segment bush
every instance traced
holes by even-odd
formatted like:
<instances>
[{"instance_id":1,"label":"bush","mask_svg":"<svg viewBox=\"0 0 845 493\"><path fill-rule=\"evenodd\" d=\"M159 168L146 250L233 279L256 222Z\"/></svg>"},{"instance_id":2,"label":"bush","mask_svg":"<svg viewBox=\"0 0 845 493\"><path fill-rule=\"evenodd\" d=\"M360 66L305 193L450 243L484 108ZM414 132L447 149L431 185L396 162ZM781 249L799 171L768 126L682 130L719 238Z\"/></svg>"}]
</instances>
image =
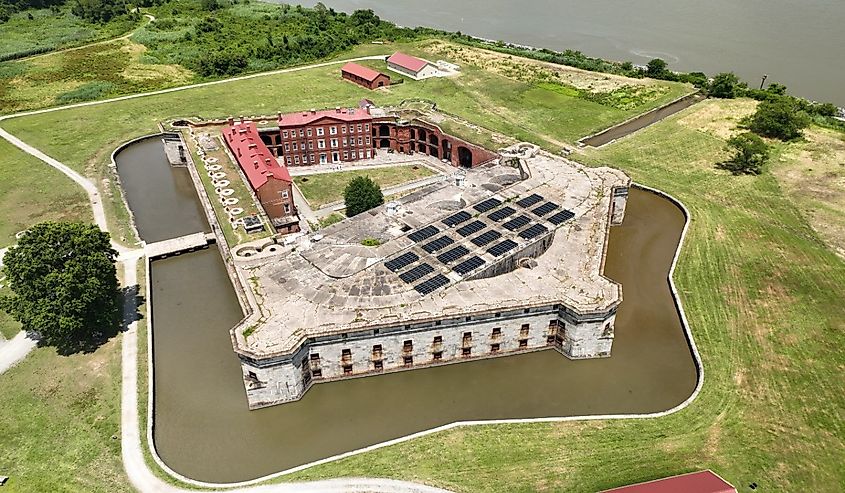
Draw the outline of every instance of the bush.
<instances>
[{"instance_id":1,"label":"bush","mask_svg":"<svg viewBox=\"0 0 845 493\"><path fill-rule=\"evenodd\" d=\"M62 104L69 104L79 102L90 101L103 98L114 91L116 87L113 83L104 81L92 81L67 92L58 95L56 98L57 103Z\"/></svg>"},{"instance_id":2,"label":"bush","mask_svg":"<svg viewBox=\"0 0 845 493\"><path fill-rule=\"evenodd\" d=\"M756 113L752 116L749 126L750 130L761 136L780 139L785 141L796 139L802 135L802 129L808 126L810 122L809 115L799 107L795 99L787 96L781 96L776 98L764 101L759 104Z\"/></svg>"},{"instance_id":3,"label":"bush","mask_svg":"<svg viewBox=\"0 0 845 493\"><path fill-rule=\"evenodd\" d=\"M384 203L384 198L381 190L378 184L373 181L369 176L360 176L352 179L344 190L344 199L347 217L352 217L366 211L378 206Z\"/></svg>"},{"instance_id":4,"label":"bush","mask_svg":"<svg viewBox=\"0 0 845 493\"><path fill-rule=\"evenodd\" d=\"M730 160L717 164L718 167L729 171L735 175L744 174L758 175L762 172L763 166L768 159L769 155L769 147L760 137L750 132L746 132L730 138L727 142L727 148L735 153Z\"/></svg>"},{"instance_id":5,"label":"bush","mask_svg":"<svg viewBox=\"0 0 845 493\"><path fill-rule=\"evenodd\" d=\"M730 99L740 96L745 86L734 73L731 72L727 73L721 73L715 76L709 88L708 93L711 97Z\"/></svg>"}]
</instances>

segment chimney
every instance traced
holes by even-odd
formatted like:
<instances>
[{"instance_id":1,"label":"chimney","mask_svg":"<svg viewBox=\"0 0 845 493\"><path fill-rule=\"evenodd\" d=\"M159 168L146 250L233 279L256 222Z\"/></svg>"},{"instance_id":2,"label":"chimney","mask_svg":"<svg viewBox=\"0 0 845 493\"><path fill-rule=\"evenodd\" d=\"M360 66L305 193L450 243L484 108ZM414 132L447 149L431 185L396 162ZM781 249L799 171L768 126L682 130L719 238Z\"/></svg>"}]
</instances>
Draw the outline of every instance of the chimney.
<instances>
[{"instance_id":1,"label":"chimney","mask_svg":"<svg viewBox=\"0 0 845 493\"><path fill-rule=\"evenodd\" d=\"M238 147L238 157L242 157L242 154L241 149L242 148Z\"/></svg>"},{"instance_id":2,"label":"chimney","mask_svg":"<svg viewBox=\"0 0 845 493\"><path fill-rule=\"evenodd\" d=\"M229 125L229 126L233 126L235 122L234 123L234 118L230 116L227 121Z\"/></svg>"},{"instance_id":3,"label":"chimney","mask_svg":"<svg viewBox=\"0 0 845 493\"><path fill-rule=\"evenodd\" d=\"M254 167L256 170L259 169L259 163L257 160L253 162L254 166Z\"/></svg>"},{"instance_id":4,"label":"chimney","mask_svg":"<svg viewBox=\"0 0 845 493\"><path fill-rule=\"evenodd\" d=\"M311 114L314 115L316 114L316 109L312 108L310 111Z\"/></svg>"},{"instance_id":5,"label":"chimney","mask_svg":"<svg viewBox=\"0 0 845 493\"><path fill-rule=\"evenodd\" d=\"M339 106L334 109L336 109L336 113L341 113L341 109Z\"/></svg>"},{"instance_id":6,"label":"chimney","mask_svg":"<svg viewBox=\"0 0 845 493\"><path fill-rule=\"evenodd\" d=\"M278 115L278 119L280 122L283 118L283 115L281 111L279 111L277 115Z\"/></svg>"}]
</instances>

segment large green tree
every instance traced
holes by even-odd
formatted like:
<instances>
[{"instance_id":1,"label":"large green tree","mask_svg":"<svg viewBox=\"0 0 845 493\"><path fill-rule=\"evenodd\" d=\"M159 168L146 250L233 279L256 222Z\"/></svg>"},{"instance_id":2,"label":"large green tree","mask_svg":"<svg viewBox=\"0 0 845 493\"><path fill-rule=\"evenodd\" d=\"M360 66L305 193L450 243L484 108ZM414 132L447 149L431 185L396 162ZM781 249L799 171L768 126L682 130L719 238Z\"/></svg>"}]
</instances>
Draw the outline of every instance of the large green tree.
<instances>
[{"instance_id":1,"label":"large green tree","mask_svg":"<svg viewBox=\"0 0 845 493\"><path fill-rule=\"evenodd\" d=\"M349 182L344 191L344 198L347 217L351 217L376 207L384 203L384 198L381 190L378 184L373 181L369 176L360 176L354 178Z\"/></svg>"},{"instance_id":2,"label":"large green tree","mask_svg":"<svg viewBox=\"0 0 845 493\"><path fill-rule=\"evenodd\" d=\"M0 307L21 323L24 330L38 332L43 343L57 347L63 354L88 348L105 334L116 333L120 323L120 295L114 262L117 252L111 248L109 235L93 225L61 222L46 222L34 226L21 237L17 246L11 247L4 257L4 269L13 295L0 297Z\"/></svg>"},{"instance_id":3,"label":"large green tree","mask_svg":"<svg viewBox=\"0 0 845 493\"><path fill-rule=\"evenodd\" d=\"M731 99L740 96L745 87L745 86L734 73L729 72L717 74L713 79L708 91L708 94L713 97Z\"/></svg>"},{"instance_id":4,"label":"large green tree","mask_svg":"<svg viewBox=\"0 0 845 493\"><path fill-rule=\"evenodd\" d=\"M749 127L753 132L761 136L785 140L790 140L800 137L803 129L809 125L810 119L806 112L801 109L796 99L786 96L781 96L761 102L758 106L756 112L751 119Z\"/></svg>"},{"instance_id":5,"label":"large green tree","mask_svg":"<svg viewBox=\"0 0 845 493\"><path fill-rule=\"evenodd\" d=\"M741 174L750 174L757 175L761 173L763 166L768 159L769 155L769 147L760 137L750 132L746 132L730 138L727 142L728 149L733 151L733 156L729 160L719 164L719 167L727 170L736 175Z\"/></svg>"}]
</instances>

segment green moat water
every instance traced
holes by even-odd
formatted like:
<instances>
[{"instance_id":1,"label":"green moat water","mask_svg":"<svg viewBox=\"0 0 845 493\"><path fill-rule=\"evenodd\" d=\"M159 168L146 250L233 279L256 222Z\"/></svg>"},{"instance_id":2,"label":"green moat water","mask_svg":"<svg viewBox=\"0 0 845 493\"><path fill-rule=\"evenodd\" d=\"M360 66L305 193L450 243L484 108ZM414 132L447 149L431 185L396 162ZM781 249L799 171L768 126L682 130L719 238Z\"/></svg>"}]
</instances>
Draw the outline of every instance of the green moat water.
<instances>
[{"instance_id":1,"label":"green moat water","mask_svg":"<svg viewBox=\"0 0 845 493\"><path fill-rule=\"evenodd\" d=\"M455 421L655 412L669 409L684 401L696 387L696 369L666 278L684 223L683 213L670 201L648 192L632 188L624 225L612 228L604 273L623 284L624 301L616 318L616 337L611 358L572 362L553 350L315 385L300 401L249 412L239 366L227 332L243 316L218 251L211 249L153 262L151 275L154 367L154 440L157 451L168 466L187 477L210 482L243 481ZM125 188L148 187L169 174L150 172L121 177ZM126 193L138 221L147 209L132 203L135 193ZM150 159L147 166L169 166Z\"/></svg>"}]
</instances>

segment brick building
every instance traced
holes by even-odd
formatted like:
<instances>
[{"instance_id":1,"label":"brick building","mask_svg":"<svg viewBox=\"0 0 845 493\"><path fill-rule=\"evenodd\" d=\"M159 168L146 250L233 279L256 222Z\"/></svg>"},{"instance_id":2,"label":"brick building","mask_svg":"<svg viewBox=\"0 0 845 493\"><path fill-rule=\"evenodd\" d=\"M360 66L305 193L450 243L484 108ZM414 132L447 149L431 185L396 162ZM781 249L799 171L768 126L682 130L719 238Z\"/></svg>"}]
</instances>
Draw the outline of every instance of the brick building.
<instances>
[{"instance_id":1,"label":"brick building","mask_svg":"<svg viewBox=\"0 0 845 493\"><path fill-rule=\"evenodd\" d=\"M380 87L385 87L390 85L390 77L387 75L367 67L351 62L344 65L341 69L341 74L343 78L371 90Z\"/></svg>"},{"instance_id":2,"label":"brick building","mask_svg":"<svg viewBox=\"0 0 845 493\"><path fill-rule=\"evenodd\" d=\"M454 167L472 168L493 160L497 154L493 152L445 133L435 125L417 120L405 122L393 117L375 119L373 123L373 130L374 148L379 149L391 149L396 152L408 154L419 153L427 154L441 160L450 162Z\"/></svg>"},{"instance_id":3,"label":"brick building","mask_svg":"<svg viewBox=\"0 0 845 493\"><path fill-rule=\"evenodd\" d=\"M293 200L292 180L286 167L280 164L262 141L255 124L249 120L236 123L230 117L229 125L223 128L223 136L228 147L250 184L275 229L283 233L291 233L299 231L299 220L297 210Z\"/></svg>"}]
</instances>

